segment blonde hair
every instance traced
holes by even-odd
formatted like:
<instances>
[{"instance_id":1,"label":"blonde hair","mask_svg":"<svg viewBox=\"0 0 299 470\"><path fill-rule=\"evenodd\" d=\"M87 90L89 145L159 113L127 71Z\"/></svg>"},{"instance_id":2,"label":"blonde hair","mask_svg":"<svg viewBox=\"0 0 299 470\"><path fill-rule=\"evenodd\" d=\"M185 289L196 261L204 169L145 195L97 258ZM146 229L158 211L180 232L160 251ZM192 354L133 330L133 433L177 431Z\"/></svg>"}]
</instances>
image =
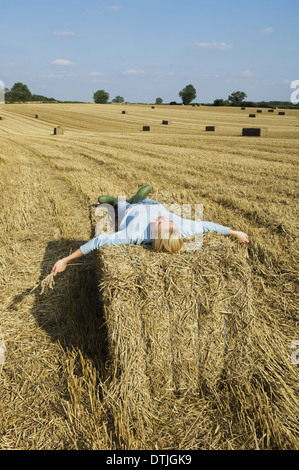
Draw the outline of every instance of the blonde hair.
<instances>
[{"instance_id":1,"label":"blonde hair","mask_svg":"<svg viewBox=\"0 0 299 470\"><path fill-rule=\"evenodd\" d=\"M162 237L164 236L160 233L159 232L158 238L154 239L153 242L153 247L156 251L160 252L164 251L170 253L176 253L182 250L184 246L184 244L179 232L177 229L172 227L167 232L167 237Z\"/></svg>"}]
</instances>

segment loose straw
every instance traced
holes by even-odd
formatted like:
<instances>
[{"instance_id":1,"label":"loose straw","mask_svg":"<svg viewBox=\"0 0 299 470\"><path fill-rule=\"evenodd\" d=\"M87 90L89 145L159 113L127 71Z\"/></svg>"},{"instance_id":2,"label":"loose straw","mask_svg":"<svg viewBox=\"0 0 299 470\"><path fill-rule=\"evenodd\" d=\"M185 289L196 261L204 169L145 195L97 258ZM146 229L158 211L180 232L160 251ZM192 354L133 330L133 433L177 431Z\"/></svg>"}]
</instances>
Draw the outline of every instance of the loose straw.
<instances>
[{"instance_id":1,"label":"loose straw","mask_svg":"<svg viewBox=\"0 0 299 470\"><path fill-rule=\"evenodd\" d=\"M40 286L41 286L41 290L40 294L41 296L44 292L46 288L48 288L53 289L55 284L54 278L54 274L52 272L48 275L33 288L30 292L31 293L35 290ZM79 263L71 263L67 265L70 266L79 265Z\"/></svg>"},{"instance_id":2,"label":"loose straw","mask_svg":"<svg viewBox=\"0 0 299 470\"><path fill-rule=\"evenodd\" d=\"M55 283L54 280L54 275L55 274L51 273L48 275L41 281L30 291L31 293L35 290L36 290L39 285L41 286L41 290L40 294L41 296L44 292L46 288L54 289L53 288Z\"/></svg>"}]
</instances>

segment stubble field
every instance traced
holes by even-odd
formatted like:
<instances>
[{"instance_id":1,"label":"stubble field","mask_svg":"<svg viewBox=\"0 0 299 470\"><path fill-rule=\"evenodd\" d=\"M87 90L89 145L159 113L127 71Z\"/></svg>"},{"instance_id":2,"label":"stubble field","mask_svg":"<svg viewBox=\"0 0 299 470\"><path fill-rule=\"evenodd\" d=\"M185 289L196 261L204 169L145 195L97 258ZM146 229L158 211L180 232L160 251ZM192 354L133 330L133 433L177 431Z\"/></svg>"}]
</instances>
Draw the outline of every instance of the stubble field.
<instances>
[{"instance_id":1,"label":"stubble field","mask_svg":"<svg viewBox=\"0 0 299 470\"><path fill-rule=\"evenodd\" d=\"M63 104L0 105L0 137L1 199L0 268L1 272L0 337L2 352L0 367L0 449L296 449L298 445L298 377L297 254L297 192L299 141L299 111L286 110L283 117L264 109L254 118L247 117L255 109L128 105ZM100 194L132 196L144 183L153 185L152 197L165 204L203 204L203 218L249 233L250 245L242 247L213 233L204 238L204 251L178 255L182 269L197 270L192 263L206 262L211 278L215 273L219 279L237 276L250 288L247 330L241 333L245 350L250 352L246 377L230 376L224 366L220 377L211 386L207 378L189 393L156 394L150 406L131 411L135 400L120 394L111 367L111 324L105 294L99 296L100 286L111 280L99 278L98 255L93 253L71 265L55 279L54 289L41 290L41 282L50 272L56 260L70 253L94 236L97 219L94 206ZM170 258L148 253L142 259L142 248L130 247L128 252L146 263L151 255L165 274L178 268ZM121 247L103 250L103 268L109 274L122 263ZM269 129L266 137L242 137L242 127L261 127ZM214 271L203 253L212 253L218 264ZM182 284L178 294L182 300L189 295L188 284ZM52 135L55 126L64 127L64 135ZM205 126L216 126L216 132L205 132ZM235 264L221 263L229 255ZM126 394L132 393L127 377ZM122 313L128 318L134 313L129 310ZM152 129L148 132L141 131L145 125ZM145 424L140 424L146 414Z\"/></svg>"}]
</instances>

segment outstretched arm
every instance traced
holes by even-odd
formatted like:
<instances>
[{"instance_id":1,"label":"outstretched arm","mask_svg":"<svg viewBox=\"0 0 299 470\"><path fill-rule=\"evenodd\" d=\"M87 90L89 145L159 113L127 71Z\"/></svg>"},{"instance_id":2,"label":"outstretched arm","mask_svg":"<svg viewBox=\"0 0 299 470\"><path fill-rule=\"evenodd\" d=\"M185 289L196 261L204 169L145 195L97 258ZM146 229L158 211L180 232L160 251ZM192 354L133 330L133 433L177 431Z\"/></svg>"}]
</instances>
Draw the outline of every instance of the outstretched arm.
<instances>
[{"instance_id":1,"label":"outstretched arm","mask_svg":"<svg viewBox=\"0 0 299 470\"><path fill-rule=\"evenodd\" d=\"M69 262L87 254L94 250L98 250L100 247L104 246L127 245L132 243L137 240L132 239L127 236L126 231L122 231L110 234L104 233L92 239L88 242L83 245L76 251L72 254L62 259L57 261L52 268L52 272L54 276L61 272L65 270L67 265Z\"/></svg>"},{"instance_id":2,"label":"outstretched arm","mask_svg":"<svg viewBox=\"0 0 299 470\"><path fill-rule=\"evenodd\" d=\"M177 217L176 224L179 228L181 232L182 238L194 235L195 234L206 233L211 231L215 231L222 235L227 235L233 237L237 239L239 243L244 244L249 243L249 239L247 234L240 231L236 231L232 230L228 227L217 224L213 222L206 221L202 221L198 222L193 220L183 219ZM175 215L173 219L176 217Z\"/></svg>"},{"instance_id":3,"label":"outstretched arm","mask_svg":"<svg viewBox=\"0 0 299 470\"><path fill-rule=\"evenodd\" d=\"M67 264L71 261L83 256L83 254L80 249L77 249L73 254L69 255L69 256L57 261L54 265L52 269L52 272L55 277L58 273L65 271Z\"/></svg>"}]
</instances>

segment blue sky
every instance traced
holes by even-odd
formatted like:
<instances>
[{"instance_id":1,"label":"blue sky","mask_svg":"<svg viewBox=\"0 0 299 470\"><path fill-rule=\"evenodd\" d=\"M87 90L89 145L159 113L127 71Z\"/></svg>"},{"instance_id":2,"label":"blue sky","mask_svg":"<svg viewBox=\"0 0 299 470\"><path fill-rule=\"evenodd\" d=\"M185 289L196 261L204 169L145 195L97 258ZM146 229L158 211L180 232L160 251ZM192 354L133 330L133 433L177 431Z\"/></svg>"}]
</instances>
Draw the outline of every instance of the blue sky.
<instances>
[{"instance_id":1,"label":"blue sky","mask_svg":"<svg viewBox=\"0 0 299 470\"><path fill-rule=\"evenodd\" d=\"M93 92L102 88L110 94L110 101L118 95L130 102L153 102L160 96L165 104L170 101L180 102L179 91L191 82L197 90L196 101L205 103L212 102L217 98L227 98L231 92L239 90L246 92L248 100L290 100L291 91L290 82L299 79L299 37L298 32L299 0L97 0L0 0L0 78L9 89L17 81L27 84L31 92L62 100L93 101Z\"/></svg>"}]
</instances>

